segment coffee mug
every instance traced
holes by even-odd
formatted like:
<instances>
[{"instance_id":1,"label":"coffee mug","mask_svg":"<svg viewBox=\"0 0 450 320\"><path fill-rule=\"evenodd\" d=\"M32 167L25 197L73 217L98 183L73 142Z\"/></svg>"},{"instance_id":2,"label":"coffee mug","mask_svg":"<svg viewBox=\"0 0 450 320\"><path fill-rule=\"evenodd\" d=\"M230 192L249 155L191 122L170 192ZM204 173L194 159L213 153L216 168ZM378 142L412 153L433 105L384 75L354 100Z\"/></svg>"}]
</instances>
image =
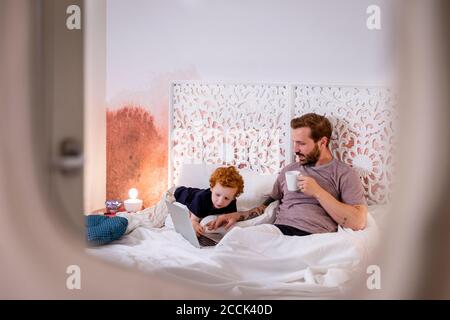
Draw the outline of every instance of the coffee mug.
<instances>
[{"instance_id":1,"label":"coffee mug","mask_svg":"<svg viewBox=\"0 0 450 320\"><path fill-rule=\"evenodd\" d=\"M297 182L297 178L300 173L300 171L287 171L285 174L286 179L287 187L289 191L297 191L298 189Z\"/></svg>"}]
</instances>

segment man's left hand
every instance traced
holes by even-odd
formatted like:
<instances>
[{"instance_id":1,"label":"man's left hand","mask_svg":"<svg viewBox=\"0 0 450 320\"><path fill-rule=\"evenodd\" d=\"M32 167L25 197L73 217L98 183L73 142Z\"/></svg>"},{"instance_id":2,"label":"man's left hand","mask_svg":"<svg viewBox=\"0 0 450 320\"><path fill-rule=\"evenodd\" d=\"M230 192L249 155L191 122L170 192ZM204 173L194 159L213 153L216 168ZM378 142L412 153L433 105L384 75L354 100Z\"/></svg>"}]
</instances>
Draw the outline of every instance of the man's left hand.
<instances>
[{"instance_id":1,"label":"man's left hand","mask_svg":"<svg viewBox=\"0 0 450 320\"><path fill-rule=\"evenodd\" d=\"M320 186L315 180L316 179L307 176L299 175L297 180L298 180L297 184L299 188L299 192L300 191L309 196L313 196L313 197L317 198L318 196L323 190Z\"/></svg>"}]
</instances>

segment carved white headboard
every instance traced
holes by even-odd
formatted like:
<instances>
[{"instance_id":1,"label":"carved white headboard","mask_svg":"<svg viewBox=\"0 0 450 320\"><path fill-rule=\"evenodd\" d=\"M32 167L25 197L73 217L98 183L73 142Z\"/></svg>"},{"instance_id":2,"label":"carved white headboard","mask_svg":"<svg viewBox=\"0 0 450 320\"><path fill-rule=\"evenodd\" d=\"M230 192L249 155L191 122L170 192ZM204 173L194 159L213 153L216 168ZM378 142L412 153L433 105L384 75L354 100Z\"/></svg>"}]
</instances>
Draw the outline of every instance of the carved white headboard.
<instances>
[{"instance_id":1,"label":"carved white headboard","mask_svg":"<svg viewBox=\"0 0 450 320\"><path fill-rule=\"evenodd\" d=\"M171 84L170 103L169 166L169 183L173 185L180 173L182 163L199 163L233 165L263 173L277 173L287 164L293 160L290 137L290 119L306 113L313 112L327 116L333 124L333 133L330 148L335 157L354 167L360 174L368 201L372 204L380 204L388 202L391 181L393 139L394 135L395 103L392 92L388 88L282 84L203 83L194 81L179 81Z\"/></svg>"}]
</instances>

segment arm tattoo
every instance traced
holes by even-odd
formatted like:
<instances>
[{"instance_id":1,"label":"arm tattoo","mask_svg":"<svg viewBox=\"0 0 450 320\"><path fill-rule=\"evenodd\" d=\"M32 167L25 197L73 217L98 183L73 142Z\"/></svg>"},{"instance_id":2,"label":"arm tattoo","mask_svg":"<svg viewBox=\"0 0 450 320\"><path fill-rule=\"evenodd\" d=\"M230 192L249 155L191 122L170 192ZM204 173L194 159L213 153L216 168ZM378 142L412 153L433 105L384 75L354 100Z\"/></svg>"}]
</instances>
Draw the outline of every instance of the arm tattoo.
<instances>
[{"instance_id":1,"label":"arm tattoo","mask_svg":"<svg viewBox=\"0 0 450 320\"><path fill-rule=\"evenodd\" d=\"M273 202L276 201L276 200L270 197L269 197L264 201L263 205L268 206Z\"/></svg>"},{"instance_id":2,"label":"arm tattoo","mask_svg":"<svg viewBox=\"0 0 450 320\"><path fill-rule=\"evenodd\" d=\"M345 226L347 222L347 217L344 217L344 219L342 225L343 226Z\"/></svg>"},{"instance_id":3,"label":"arm tattoo","mask_svg":"<svg viewBox=\"0 0 450 320\"><path fill-rule=\"evenodd\" d=\"M256 207L246 212L247 214L246 220L254 218L264 213L264 211L266 207L265 205L260 205L262 206Z\"/></svg>"}]
</instances>

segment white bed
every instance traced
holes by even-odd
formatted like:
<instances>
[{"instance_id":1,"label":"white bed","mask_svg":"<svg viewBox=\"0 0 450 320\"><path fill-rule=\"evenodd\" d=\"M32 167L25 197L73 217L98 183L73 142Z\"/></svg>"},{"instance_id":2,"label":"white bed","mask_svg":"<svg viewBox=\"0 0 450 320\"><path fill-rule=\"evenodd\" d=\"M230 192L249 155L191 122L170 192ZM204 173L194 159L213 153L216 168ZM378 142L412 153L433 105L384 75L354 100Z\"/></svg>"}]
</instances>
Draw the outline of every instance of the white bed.
<instances>
[{"instance_id":1,"label":"white bed","mask_svg":"<svg viewBox=\"0 0 450 320\"><path fill-rule=\"evenodd\" d=\"M290 237L282 235L277 228L270 224L274 219L274 209L277 203L273 203L264 214L254 219L240 222L238 226L228 232L216 247L198 249L194 247L172 228L169 215L163 228L154 228L145 217L135 217L133 231L114 243L101 247L87 249L88 253L114 263L158 275L166 276L217 292L227 297L238 298L278 299L315 298L328 298L338 296L350 288L359 271L364 271L378 240L378 228L372 214L380 215L383 206L370 206L368 224L365 230L356 232L349 229L339 228L338 232L312 235L304 237ZM256 205L271 188L276 175L260 175L247 170L241 170L248 187L253 186L238 202L238 209L245 209ZM178 183L201 187L205 187L205 179L216 166L186 165Z\"/></svg>"},{"instance_id":2,"label":"white bed","mask_svg":"<svg viewBox=\"0 0 450 320\"><path fill-rule=\"evenodd\" d=\"M319 234L303 237L289 237L281 235L274 226L267 224L245 228L235 228L227 234L217 246L199 249L195 248L171 228L154 229L145 227L139 227L116 243L95 249L88 249L88 253L108 261L158 275L169 276L191 282L195 286L204 287L222 294L226 297L270 299L307 298L323 298L334 297L350 288L352 281L360 272L365 270L369 255L376 243L378 234L374 220L370 217L368 227L363 231L355 232L342 228L336 233Z\"/></svg>"},{"instance_id":3,"label":"white bed","mask_svg":"<svg viewBox=\"0 0 450 320\"><path fill-rule=\"evenodd\" d=\"M319 234L302 237L285 237L271 223L274 218L271 209L258 218L242 222L227 234L215 248L196 249L172 229L168 219L164 228L155 228L143 219L134 225L134 231L110 245L88 250L89 254L146 272L167 276L215 291L234 298L326 298L338 295L350 288L360 271L364 272L371 254L378 241L378 229L376 221L385 219L390 191L394 123L393 116L393 99L390 90L383 88L282 84L230 84L185 82L172 83L170 104L169 179L170 185L182 185L207 188L209 175L217 165L235 165L240 168L245 182L244 194L238 199L238 210L248 209L262 203L265 194L269 193L279 170L291 161L290 130L289 122L292 117L309 112L327 115L334 127L330 147L336 158L350 165L359 172L369 204L368 226L365 230L356 232L341 228L335 233Z\"/></svg>"}]
</instances>

